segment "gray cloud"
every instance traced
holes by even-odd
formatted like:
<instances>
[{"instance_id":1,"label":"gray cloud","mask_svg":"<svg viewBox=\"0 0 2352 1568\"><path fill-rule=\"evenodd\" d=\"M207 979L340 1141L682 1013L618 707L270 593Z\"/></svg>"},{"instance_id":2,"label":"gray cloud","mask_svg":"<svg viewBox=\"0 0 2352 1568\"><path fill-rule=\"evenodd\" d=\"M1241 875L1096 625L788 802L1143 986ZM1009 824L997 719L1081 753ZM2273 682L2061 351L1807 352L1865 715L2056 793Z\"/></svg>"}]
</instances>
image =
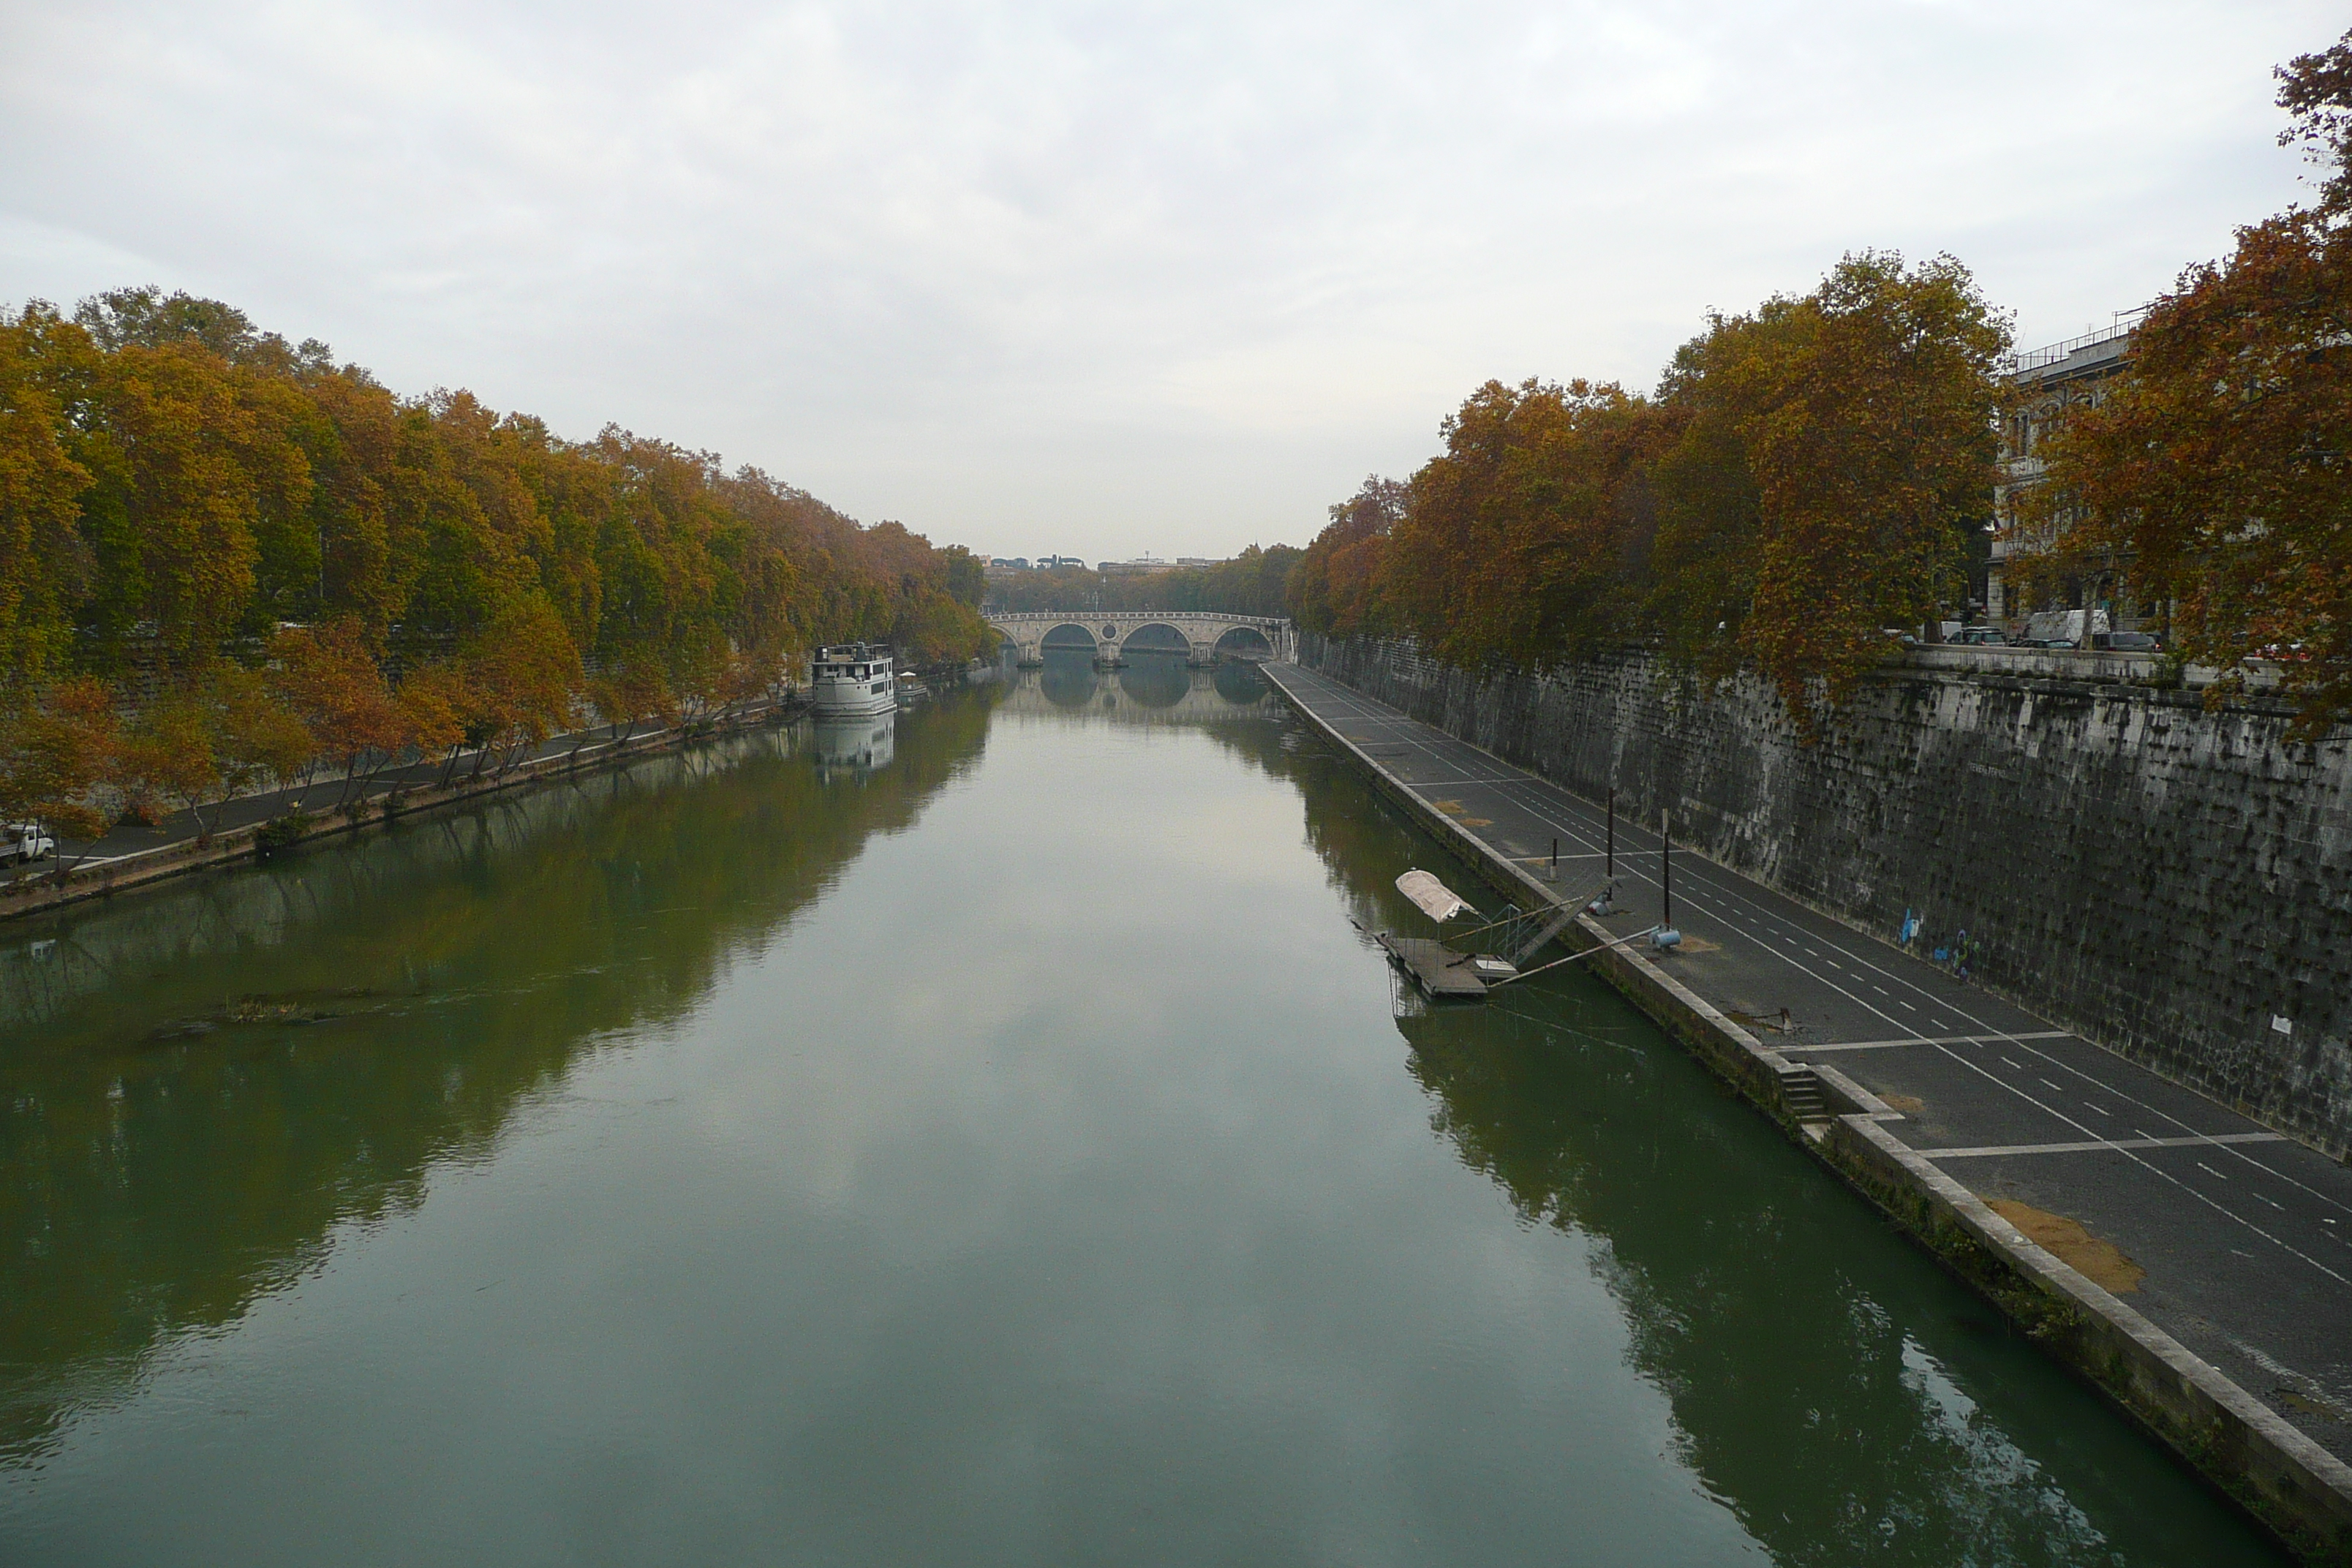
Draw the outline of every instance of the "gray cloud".
<instances>
[{"instance_id":1,"label":"gray cloud","mask_svg":"<svg viewBox=\"0 0 2352 1568\"><path fill-rule=\"evenodd\" d=\"M1366 470L1407 470L1433 447L1437 420L1481 379L1587 375L1645 385L1706 311L1808 287L1847 247L1959 254L2032 342L2064 336L2145 298L2298 191L2295 156L2273 147L2270 66L2332 41L2343 19L2319 4L1561 3L1453 7L1327 4L673 5L6 5L0 102L0 299L61 298L146 279L229 299L289 336L320 335L406 391L457 384L584 435L607 418L765 467L858 513L1000 551L1224 552L1254 539L1302 541Z\"/></svg>"}]
</instances>

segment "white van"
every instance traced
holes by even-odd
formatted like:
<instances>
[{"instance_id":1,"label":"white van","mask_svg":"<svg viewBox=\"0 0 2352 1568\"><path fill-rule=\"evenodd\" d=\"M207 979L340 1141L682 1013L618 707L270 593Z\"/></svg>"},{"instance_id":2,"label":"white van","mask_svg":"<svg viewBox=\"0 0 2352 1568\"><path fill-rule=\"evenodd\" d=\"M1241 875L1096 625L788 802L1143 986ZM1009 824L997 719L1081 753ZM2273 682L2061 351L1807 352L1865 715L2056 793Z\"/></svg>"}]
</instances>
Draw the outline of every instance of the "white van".
<instances>
[{"instance_id":1,"label":"white van","mask_svg":"<svg viewBox=\"0 0 2352 1568\"><path fill-rule=\"evenodd\" d=\"M17 823L0 826L0 864L34 861L54 856L57 847L54 838L41 832L37 823Z\"/></svg>"}]
</instances>

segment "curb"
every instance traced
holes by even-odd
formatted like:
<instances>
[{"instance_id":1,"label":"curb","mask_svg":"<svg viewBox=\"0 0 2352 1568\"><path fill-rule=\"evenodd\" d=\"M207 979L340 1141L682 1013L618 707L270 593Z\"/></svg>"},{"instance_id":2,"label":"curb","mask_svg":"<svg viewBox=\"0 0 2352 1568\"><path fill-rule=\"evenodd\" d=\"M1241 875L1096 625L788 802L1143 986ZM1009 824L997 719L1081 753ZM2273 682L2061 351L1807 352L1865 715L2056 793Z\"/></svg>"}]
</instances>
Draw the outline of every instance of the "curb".
<instances>
[{"instance_id":1,"label":"curb","mask_svg":"<svg viewBox=\"0 0 2352 1568\"><path fill-rule=\"evenodd\" d=\"M2305 1562L2352 1564L2352 1468L2128 1306L2029 1238L1932 1163L1905 1146L1879 1123L1898 1114L1834 1068L1813 1066L1827 1098L1848 1108L1817 1136L1800 1122L1782 1089L1781 1074L1796 1066L1635 951L1619 945L1599 954L1591 967L1774 1121L1797 1142L1893 1218L2067 1368L2088 1380L2150 1434L2184 1458ZM1402 806L1501 890L1556 906L1560 900L1551 889L1397 783L1379 763L1298 700L1269 665L1267 678L1296 712L1368 774L1381 793ZM1580 952L1616 939L1581 912L1559 939ZM1527 772L1496 758L1499 768Z\"/></svg>"}]
</instances>

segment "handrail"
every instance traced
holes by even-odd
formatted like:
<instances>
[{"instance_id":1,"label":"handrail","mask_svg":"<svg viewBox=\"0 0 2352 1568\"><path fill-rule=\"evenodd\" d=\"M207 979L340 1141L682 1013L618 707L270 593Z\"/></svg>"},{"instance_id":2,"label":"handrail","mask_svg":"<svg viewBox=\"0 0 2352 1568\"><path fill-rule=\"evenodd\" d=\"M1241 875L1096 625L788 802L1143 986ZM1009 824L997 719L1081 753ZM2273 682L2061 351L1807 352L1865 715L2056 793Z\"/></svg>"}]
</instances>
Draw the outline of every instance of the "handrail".
<instances>
[{"instance_id":1,"label":"handrail","mask_svg":"<svg viewBox=\"0 0 2352 1568\"><path fill-rule=\"evenodd\" d=\"M1617 948L1654 934L1665 928L1654 926L1622 939L1600 944L1532 969L1520 972L1491 984L1489 991L1528 978L1553 968Z\"/></svg>"}]
</instances>

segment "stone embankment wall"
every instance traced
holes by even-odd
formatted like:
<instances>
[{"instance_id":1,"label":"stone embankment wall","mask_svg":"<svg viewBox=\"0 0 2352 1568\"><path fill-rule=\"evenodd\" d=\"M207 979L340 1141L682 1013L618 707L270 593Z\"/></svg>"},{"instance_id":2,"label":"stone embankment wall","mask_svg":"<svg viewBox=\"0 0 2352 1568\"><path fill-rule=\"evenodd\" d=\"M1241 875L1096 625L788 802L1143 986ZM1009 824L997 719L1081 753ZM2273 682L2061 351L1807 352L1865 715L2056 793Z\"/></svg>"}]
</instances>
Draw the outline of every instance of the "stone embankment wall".
<instances>
[{"instance_id":1,"label":"stone embankment wall","mask_svg":"<svg viewBox=\"0 0 2352 1568\"><path fill-rule=\"evenodd\" d=\"M2352 734L2340 729L2315 743L2290 742L2285 709L2255 701L2206 712L2198 695L2122 683L1936 666L1931 655L1876 673L1821 743L1804 747L1776 693L1750 677L1706 689L1631 651L1547 677L1472 674L1429 660L1404 641L1331 641L1302 636L1300 661L1596 800L1613 785L1621 812L1653 827L1671 810L1675 839L1892 942L1909 910L1922 919L1918 945L1939 948L1969 932L1973 976L2098 1042L2340 1158L2352 1151Z\"/></svg>"}]
</instances>

